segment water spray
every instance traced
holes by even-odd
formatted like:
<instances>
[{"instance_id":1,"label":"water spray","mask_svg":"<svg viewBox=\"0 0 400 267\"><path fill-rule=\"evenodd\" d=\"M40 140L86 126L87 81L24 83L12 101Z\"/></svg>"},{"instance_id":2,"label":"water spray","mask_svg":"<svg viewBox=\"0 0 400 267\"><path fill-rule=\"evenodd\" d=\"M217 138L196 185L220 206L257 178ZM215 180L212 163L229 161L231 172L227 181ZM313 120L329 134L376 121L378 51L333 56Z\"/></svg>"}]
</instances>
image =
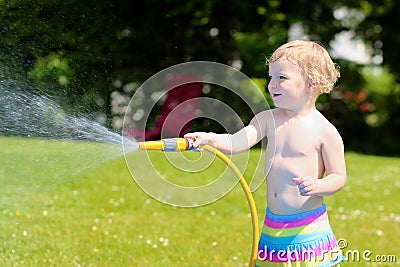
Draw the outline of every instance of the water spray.
<instances>
[{"instance_id":1,"label":"water spray","mask_svg":"<svg viewBox=\"0 0 400 267\"><path fill-rule=\"evenodd\" d=\"M237 167L227 156L217 149L209 145L200 146L202 149L216 155L218 157L227 164L227 165L233 172L238 179L246 196L247 202L248 202L251 214L253 231L252 248L250 258L249 267L254 267L256 262L257 257L259 232L258 223L258 218L256 206L253 197L246 181L243 175ZM188 151L190 150L200 152L198 151L202 151L198 148L193 146L193 140L189 138L169 138L155 141L147 141L139 142L139 150L157 150L167 152L173 152Z\"/></svg>"}]
</instances>

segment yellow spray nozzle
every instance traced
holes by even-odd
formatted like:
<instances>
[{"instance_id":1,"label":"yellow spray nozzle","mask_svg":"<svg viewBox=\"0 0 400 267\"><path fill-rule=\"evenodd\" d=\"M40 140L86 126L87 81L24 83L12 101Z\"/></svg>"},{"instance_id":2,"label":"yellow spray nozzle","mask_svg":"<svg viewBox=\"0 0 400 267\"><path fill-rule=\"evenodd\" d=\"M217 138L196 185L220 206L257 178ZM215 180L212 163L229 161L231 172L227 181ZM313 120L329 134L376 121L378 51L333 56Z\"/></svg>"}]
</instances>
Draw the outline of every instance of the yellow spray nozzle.
<instances>
[{"instance_id":1,"label":"yellow spray nozzle","mask_svg":"<svg viewBox=\"0 0 400 267\"><path fill-rule=\"evenodd\" d=\"M164 139L155 141L147 141L139 142L139 149L142 150L160 150L166 152L175 152L180 151L195 150L197 149L193 147L193 143L192 139L180 138L168 138Z\"/></svg>"},{"instance_id":2,"label":"yellow spray nozzle","mask_svg":"<svg viewBox=\"0 0 400 267\"><path fill-rule=\"evenodd\" d=\"M148 141L138 142L140 151L141 150L163 150L164 148L164 142L162 140L159 140L155 141Z\"/></svg>"}]
</instances>

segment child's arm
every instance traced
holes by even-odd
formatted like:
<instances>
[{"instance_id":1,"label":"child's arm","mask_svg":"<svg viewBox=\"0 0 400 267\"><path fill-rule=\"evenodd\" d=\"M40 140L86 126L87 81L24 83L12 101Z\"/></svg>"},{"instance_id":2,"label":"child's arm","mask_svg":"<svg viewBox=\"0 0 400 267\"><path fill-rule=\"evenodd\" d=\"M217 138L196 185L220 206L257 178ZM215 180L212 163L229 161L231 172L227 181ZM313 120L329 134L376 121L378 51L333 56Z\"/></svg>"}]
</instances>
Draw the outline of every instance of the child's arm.
<instances>
[{"instance_id":1,"label":"child's arm","mask_svg":"<svg viewBox=\"0 0 400 267\"><path fill-rule=\"evenodd\" d=\"M312 195L321 196L327 196L335 193L345 186L346 178L346 168L344 156L344 147L343 142L337 130L332 127L324 133L326 138L322 145L322 159L325 167L326 177L322 179L316 179L313 177L292 178L293 182L297 183L301 195L306 196Z\"/></svg>"},{"instance_id":2,"label":"child's arm","mask_svg":"<svg viewBox=\"0 0 400 267\"><path fill-rule=\"evenodd\" d=\"M208 144L213 146L222 152L226 154L236 154L248 149L259 142L266 134L267 121L269 117L271 117L270 111L264 111L257 114L251 121L248 126L245 127L234 134L220 134L205 132L196 132L185 134L184 138L189 138L193 139L194 143L194 147L198 147L205 144Z\"/></svg>"}]
</instances>

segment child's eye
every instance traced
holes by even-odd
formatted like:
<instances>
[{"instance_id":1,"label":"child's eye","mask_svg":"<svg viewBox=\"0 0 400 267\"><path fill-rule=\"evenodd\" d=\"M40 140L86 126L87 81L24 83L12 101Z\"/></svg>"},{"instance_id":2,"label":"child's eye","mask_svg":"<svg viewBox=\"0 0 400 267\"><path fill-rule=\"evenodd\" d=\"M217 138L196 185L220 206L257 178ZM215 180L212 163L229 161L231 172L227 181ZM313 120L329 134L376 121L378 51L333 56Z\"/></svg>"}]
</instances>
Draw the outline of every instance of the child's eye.
<instances>
[{"instance_id":1,"label":"child's eye","mask_svg":"<svg viewBox=\"0 0 400 267\"><path fill-rule=\"evenodd\" d=\"M280 80L287 79L286 77L282 75L277 74L276 75L272 75L270 76L274 79L276 79Z\"/></svg>"}]
</instances>

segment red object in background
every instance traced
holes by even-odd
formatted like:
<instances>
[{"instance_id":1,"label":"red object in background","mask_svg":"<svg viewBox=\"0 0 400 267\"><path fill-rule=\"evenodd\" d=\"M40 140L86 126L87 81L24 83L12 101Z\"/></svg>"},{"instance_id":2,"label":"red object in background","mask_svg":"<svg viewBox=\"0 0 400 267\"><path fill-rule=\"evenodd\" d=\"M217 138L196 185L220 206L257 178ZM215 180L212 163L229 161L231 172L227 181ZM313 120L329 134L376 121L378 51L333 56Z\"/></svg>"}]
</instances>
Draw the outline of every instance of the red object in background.
<instances>
[{"instance_id":1,"label":"red object in background","mask_svg":"<svg viewBox=\"0 0 400 267\"><path fill-rule=\"evenodd\" d=\"M167 79L167 96L163 107L154 128L146 130L140 129L126 129L123 133L124 136L131 136L139 141L173 137L181 137L190 130L191 122L196 116L196 111L198 110L200 102L199 96L201 95L202 89L201 76L173 75Z\"/></svg>"}]
</instances>

